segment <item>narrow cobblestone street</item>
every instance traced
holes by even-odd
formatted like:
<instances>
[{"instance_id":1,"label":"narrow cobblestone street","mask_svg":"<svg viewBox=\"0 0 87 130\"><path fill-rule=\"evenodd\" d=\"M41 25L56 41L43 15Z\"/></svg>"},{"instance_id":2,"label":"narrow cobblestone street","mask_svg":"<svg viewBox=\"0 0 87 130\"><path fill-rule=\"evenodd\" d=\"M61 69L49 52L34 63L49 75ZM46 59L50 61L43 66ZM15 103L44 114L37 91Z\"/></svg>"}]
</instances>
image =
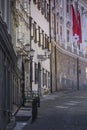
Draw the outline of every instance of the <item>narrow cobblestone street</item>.
<instances>
[{"instance_id":1,"label":"narrow cobblestone street","mask_svg":"<svg viewBox=\"0 0 87 130\"><path fill-rule=\"evenodd\" d=\"M66 91L57 93L54 93L50 95L46 96L41 99L41 106L38 111L38 116L35 122L31 124L27 124L23 129L24 130L87 130L87 90L85 91L78 91L74 92L68 91L70 92Z\"/></svg>"}]
</instances>

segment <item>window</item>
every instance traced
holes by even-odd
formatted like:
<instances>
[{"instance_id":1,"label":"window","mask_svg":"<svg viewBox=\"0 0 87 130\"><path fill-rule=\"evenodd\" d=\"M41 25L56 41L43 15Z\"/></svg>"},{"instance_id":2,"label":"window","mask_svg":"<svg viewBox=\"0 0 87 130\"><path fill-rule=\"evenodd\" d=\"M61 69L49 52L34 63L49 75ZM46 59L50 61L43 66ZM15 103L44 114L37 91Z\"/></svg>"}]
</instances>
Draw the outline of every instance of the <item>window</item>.
<instances>
[{"instance_id":1,"label":"window","mask_svg":"<svg viewBox=\"0 0 87 130\"><path fill-rule=\"evenodd\" d=\"M42 49L46 48L45 47L45 35L43 31L43 42Z\"/></svg>"},{"instance_id":2,"label":"window","mask_svg":"<svg viewBox=\"0 0 87 130\"><path fill-rule=\"evenodd\" d=\"M36 44L37 37L37 33L36 30L37 32L36 27L36 22L34 22L34 40Z\"/></svg>"},{"instance_id":3,"label":"window","mask_svg":"<svg viewBox=\"0 0 87 130\"><path fill-rule=\"evenodd\" d=\"M60 27L60 39L62 42L62 24Z\"/></svg>"},{"instance_id":4,"label":"window","mask_svg":"<svg viewBox=\"0 0 87 130\"><path fill-rule=\"evenodd\" d=\"M7 110L10 110L10 102L11 104L10 100L11 100L10 96L11 92L10 94L10 86L11 88L10 84L10 80L11 82L10 77L10 73L8 69L7 74L7 90L6 95L7 105L6 103Z\"/></svg>"},{"instance_id":5,"label":"window","mask_svg":"<svg viewBox=\"0 0 87 130\"><path fill-rule=\"evenodd\" d=\"M40 37L41 39L40 34L40 27L38 27L38 46L41 46Z\"/></svg>"},{"instance_id":6,"label":"window","mask_svg":"<svg viewBox=\"0 0 87 130\"><path fill-rule=\"evenodd\" d=\"M49 37L47 35L46 42L46 47L49 51Z\"/></svg>"},{"instance_id":7,"label":"window","mask_svg":"<svg viewBox=\"0 0 87 130\"><path fill-rule=\"evenodd\" d=\"M38 0L33 0L33 1L36 5L38 2Z\"/></svg>"},{"instance_id":8,"label":"window","mask_svg":"<svg viewBox=\"0 0 87 130\"><path fill-rule=\"evenodd\" d=\"M75 74L75 64L73 64L73 74Z\"/></svg>"},{"instance_id":9,"label":"window","mask_svg":"<svg viewBox=\"0 0 87 130\"><path fill-rule=\"evenodd\" d=\"M66 12L69 13L69 0L66 0Z\"/></svg>"},{"instance_id":10,"label":"window","mask_svg":"<svg viewBox=\"0 0 87 130\"><path fill-rule=\"evenodd\" d=\"M36 42L40 43L39 42L39 28L36 28Z\"/></svg>"},{"instance_id":11,"label":"window","mask_svg":"<svg viewBox=\"0 0 87 130\"><path fill-rule=\"evenodd\" d=\"M47 4L47 21L49 21L49 4Z\"/></svg>"},{"instance_id":12,"label":"window","mask_svg":"<svg viewBox=\"0 0 87 130\"><path fill-rule=\"evenodd\" d=\"M59 18L58 17L58 12L57 14L56 25L56 32L58 35L58 22Z\"/></svg>"},{"instance_id":13,"label":"window","mask_svg":"<svg viewBox=\"0 0 87 130\"><path fill-rule=\"evenodd\" d=\"M38 2L37 4L39 11L41 7L41 0L38 0Z\"/></svg>"},{"instance_id":14,"label":"window","mask_svg":"<svg viewBox=\"0 0 87 130\"><path fill-rule=\"evenodd\" d=\"M31 23L31 39L33 39L34 35L34 25L35 24Z\"/></svg>"},{"instance_id":15,"label":"window","mask_svg":"<svg viewBox=\"0 0 87 130\"><path fill-rule=\"evenodd\" d=\"M87 67L85 71L86 71L86 80L87 78Z\"/></svg>"},{"instance_id":16,"label":"window","mask_svg":"<svg viewBox=\"0 0 87 130\"><path fill-rule=\"evenodd\" d=\"M28 9L28 1L27 0L23 0L23 6L25 11L29 10Z\"/></svg>"},{"instance_id":17,"label":"window","mask_svg":"<svg viewBox=\"0 0 87 130\"><path fill-rule=\"evenodd\" d=\"M54 29L54 12L52 8L52 16L51 14L52 18L52 29Z\"/></svg>"},{"instance_id":18,"label":"window","mask_svg":"<svg viewBox=\"0 0 87 130\"><path fill-rule=\"evenodd\" d=\"M69 30L67 30L67 42L69 42Z\"/></svg>"},{"instance_id":19,"label":"window","mask_svg":"<svg viewBox=\"0 0 87 130\"><path fill-rule=\"evenodd\" d=\"M50 89L50 73L48 71L48 86Z\"/></svg>"},{"instance_id":20,"label":"window","mask_svg":"<svg viewBox=\"0 0 87 130\"><path fill-rule=\"evenodd\" d=\"M43 73L43 87L45 84L45 80L44 71L44 67L42 71Z\"/></svg>"},{"instance_id":21,"label":"window","mask_svg":"<svg viewBox=\"0 0 87 130\"><path fill-rule=\"evenodd\" d=\"M70 74L70 61L68 61L68 74Z\"/></svg>"},{"instance_id":22,"label":"window","mask_svg":"<svg viewBox=\"0 0 87 130\"><path fill-rule=\"evenodd\" d=\"M45 10L45 18L47 18L47 4L46 0L45 0L44 4L45 8L44 12Z\"/></svg>"},{"instance_id":23,"label":"window","mask_svg":"<svg viewBox=\"0 0 87 130\"><path fill-rule=\"evenodd\" d=\"M47 35L45 33L45 44L44 48L48 49L47 48Z\"/></svg>"},{"instance_id":24,"label":"window","mask_svg":"<svg viewBox=\"0 0 87 130\"><path fill-rule=\"evenodd\" d=\"M3 98L3 105L4 109L6 109L6 105L7 101L6 96L6 82L7 78L6 75L6 65L4 65L3 70L3 80L4 78L3 85L3 93L4 91ZM4 81L5 81L5 82L4 83Z\"/></svg>"},{"instance_id":25,"label":"window","mask_svg":"<svg viewBox=\"0 0 87 130\"><path fill-rule=\"evenodd\" d=\"M35 82L37 85L38 81L38 66L35 62Z\"/></svg>"},{"instance_id":26,"label":"window","mask_svg":"<svg viewBox=\"0 0 87 130\"><path fill-rule=\"evenodd\" d=\"M43 31L41 31L40 36L40 44L42 47L43 43Z\"/></svg>"},{"instance_id":27,"label":"window","mask_svg":"<svg viewBox=\"0 0 87 130\"><path fill-rule=\"evenodd\" d=\"M47 88L47 70L45 73L45 84Z\"/></svg>"},{"instance_id":28,"label":"window","mask_svg":"<svg viewBox=\"0 0 87 130\"><path fill-rule=\"evenodd\" d=\"M60 0L60 7L64 6L63 5L62 0Z\"/></svg>"},{"instance_id":29,"label":"window","mask_svg":"<svg viewBox=\"0 0 87 130\"><path fill-rule=\"evenodd\" d=\"M17 29L17 40L22 43L24 42L24 30L23 26L24 28L23 24L23 20L24 19L20 18L20 23L18 28Z\"/></svg>"},{"instance_id":30,"label":"window","mask_svg":"<svg viewBox=\"0 0 87 130\"><path fill-rule=\"evenodd\" d=\"M44 14L45 8L44 4L44 0L42 0L41 5L41 13Z\"/></svg>"},{"instance_id":31,"label":"window","mask_svg":"<svg viewBox=\"0 0 87 130\"><path fill-rule=\"evenodd\" d=\"M2 0L0 4L0 9L1 15L4 21L5 10L4 12L5 8L5 4L4 0Z\"/></svg>"}]
</instances>

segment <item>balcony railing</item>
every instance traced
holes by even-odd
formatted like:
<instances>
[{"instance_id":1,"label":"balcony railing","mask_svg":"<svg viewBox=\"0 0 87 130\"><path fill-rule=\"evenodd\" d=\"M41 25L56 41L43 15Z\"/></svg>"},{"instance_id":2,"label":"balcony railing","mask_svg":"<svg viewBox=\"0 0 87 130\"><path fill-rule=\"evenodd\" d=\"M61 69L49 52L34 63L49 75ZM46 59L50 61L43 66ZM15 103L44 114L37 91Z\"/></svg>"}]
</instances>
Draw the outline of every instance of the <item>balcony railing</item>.
<instances>
[{"instance_id":1,"label":"balcony railing","mask_svg":"<svg viewBox=\"0 0 87 130\"><path fill-rule=\"evenodd\" d=\"M86 58L87 60L87 52L85 52L81 50L78 49L78 47L74 47L69 44L68 44L61 42L62 43L59 42L58 44L60 47L68 52L70 52L79 56L80 57Z\"/></svg>"}]
</instances>

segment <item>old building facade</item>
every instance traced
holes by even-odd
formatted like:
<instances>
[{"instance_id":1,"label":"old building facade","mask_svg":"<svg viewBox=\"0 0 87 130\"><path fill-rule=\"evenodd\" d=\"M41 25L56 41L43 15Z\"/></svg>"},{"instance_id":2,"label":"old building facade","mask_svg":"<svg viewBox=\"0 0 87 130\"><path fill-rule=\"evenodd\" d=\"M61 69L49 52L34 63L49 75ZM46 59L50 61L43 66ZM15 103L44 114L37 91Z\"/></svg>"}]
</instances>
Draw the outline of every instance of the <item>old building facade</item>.
<instances>
[{"instance_id":1,"label":"old building facade","mask_svg":"<svg viewBox=\"0 0 87 130\"><path fill-rule=\"evenodd\" d=\"M50 19L51 23L50 27L51 39L51 77L51 87L52 91L54 91L64 89L81 89L86 88L87 81L86 80L87 77L86 76L87 63L86 56L86 46L85 33L84 27L86 24L86 8L87 4L86 1L69 1L71 0L63 1L64 0L57 1L59 0L52 2L54 1L50 1ZM73 30L72 5L73 5L76 16L78 11L80 15L79 15L81 22L82 41L82 42L78 44L79 40L74 41ZM85 25L84 23L85 21Z\"/></svg>"},{"instance_id":2,"label":"old building facade","mask_svg":"<svg viewBox=\"0 0 87 130\"><path fill-rule=\"evenodd\" d=\"M16 0L16 9L18 16L19 24L17 28L16 29L16 37L17 35L16 45L18 60L18 65L22 73L24 71L24 83L23 85L24 91L24 95L27 96L28 92L32 91L32 92L36 91L40 95L51 92L50 91L50 56L49 58L50 53L50 49L49 30L49 1L27 1L29 0L24 1ZM32 49L34 52L33 58L31 55ZM23 67L24 69L23 71Z\"/></svg>"},{"instance_id":3,"label":"old building facade","mask_svg":"<svg viewBox=\"0 0 87 130\"><path fill-rule=\"evenodd\" d=\"M86 25L87 27L87 2L84 0L83 1L79 0L53 0L55 1L49 0L14 0L16 1L10 0L0 0L0 130L4 129L10 121L12 116L21 105L24 105L25 98L27 97L29 93L37 92L39 96L40 95L47 94L50 92L57 91L65 89L86 89L87 83L87 42L86 32L87 32ZM73 18L76 14L76 20L79 16L79 25L81 25L80 31L75 35L74 25L74 21ZM32 50L34 53L34 55L31 54ZM78 38L78 33L80 34Z\"/></svg>"},{"instance_id":4,"label":"old building facade","mask_svg":"<svg viewBox=\"0 0 87 130\"><path fill-rule=\"evenodd\" d=\"M34 50L35 50L35 54L33 58L33 69L34 73L33 78L33 91L36 87L36 91L37 89L41 95L46 94L44 93L49 93L50 91L50 56L49 58L50 54L50 44L49 27L49 2L48 0L44 1L34 0L30 2L31 10L30 14L31 18L31 23L32 24L30 25L34 27L33 30L31 26L31 44L31 45Z\"/></svg>"},{"instance_id":5,"label":"old building facade","mask_svg":"<svg viewBox=\"0 0 87 130\"><path fill-rule=\"evenodd\" d=\"M12 2L9 0L0 0L0 130L4 130L7 126L7 124L11 121L13 110L13 92L14 84L17 82L14 80L18 80L19 75L18 77L17 66L17 62L16 58L17 58L14 50L12 40L11 33L12 29L11 22L11 10Z\"/></svg>"}]
</instances>

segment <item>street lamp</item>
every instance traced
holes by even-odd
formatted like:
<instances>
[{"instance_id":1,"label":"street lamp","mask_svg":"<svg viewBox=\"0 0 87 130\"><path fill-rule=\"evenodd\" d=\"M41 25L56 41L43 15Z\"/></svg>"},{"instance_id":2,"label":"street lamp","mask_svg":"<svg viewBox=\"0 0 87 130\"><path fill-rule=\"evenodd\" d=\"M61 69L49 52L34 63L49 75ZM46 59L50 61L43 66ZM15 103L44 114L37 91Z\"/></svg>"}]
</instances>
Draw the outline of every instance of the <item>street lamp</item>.
<instances>
[{"instance_id":1,"label":"street lamp","mask_svg":"<svg viewBox=\"0 0 87 130\"><path fill-rule=\"evenodd\" d=\"M30 91L32 95L32 75L33 71L32 62L34 55L35 50L32 49L30 45L31 44L26 44L25 46L26 50L28 53L28 57L30 61Z\"/></svg>"},{"instance_id":2,"label":"street lamp","mask_svg":"<svg viewBox=\"0 0 87 130\"><path fill-rule=\"evenodd\" d=\"M77 55L77 90L79 90L79 59ZM76 7L76 13L78 13L78 1L80 0L74 0ZM78 42L78 37L77 40ZM79 48L80 50L80 45Z\"/></svg>"}]
</instances>

